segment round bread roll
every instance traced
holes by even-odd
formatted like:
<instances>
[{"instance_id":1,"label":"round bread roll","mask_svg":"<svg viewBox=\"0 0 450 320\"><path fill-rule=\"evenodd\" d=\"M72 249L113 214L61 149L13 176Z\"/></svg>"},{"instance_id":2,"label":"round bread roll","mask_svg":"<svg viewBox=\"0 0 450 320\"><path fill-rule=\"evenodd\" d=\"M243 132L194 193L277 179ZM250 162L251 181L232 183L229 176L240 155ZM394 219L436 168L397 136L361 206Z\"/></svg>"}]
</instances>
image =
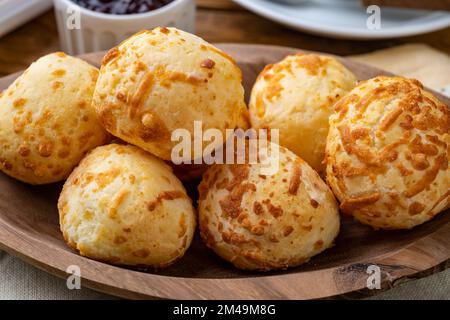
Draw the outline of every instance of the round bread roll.
<instances>
[{"instance_id":1,"label":"round bread roll","mask_svg":"<svg viewBox=\"0 0 450 320\"><path fill-rule=\"evenodd\" d=\"M162 161L134 146L111 144L94 150L84 159L71 175L65 184L58 203L61 230L69 246L77 250L84 256L117 265L146 266L162 268L170 265L183 256L191 243L196 225L196 218L192 202L181 183L173 174L171 168Z\"/></svg>"},{"instance_id":2,"label":"round bread roll","mask_svg":"<svg viewBox=\"0 0 450 320\"><path fill-rule=\"evenodd\" d=\"M190 134L192 145L194 151L194 121L202 121L200 127L204 130L211 128L221 130L225 141L225 130L245 125L248 114L244 101L244 91L241 83L242 74L233 59L218 49L197 37L174 28L157 28L151 31L140 32L110 51L104 58L94 97L94 104L102 122L109 132L127 142L138 146L165 160L171 160L172 148L179 143L170 139L174 130L182 129ZM185 159L195 159L196 155L192 151L190 155L184 154ZM224 141L215 141L215 146L219 147Z\"/></svg>"},{"instance_id":3,"label":"round bread roll","mask_svg":"<svg viewBox=\"0 0 450 320\"><path fill-rule=\"evenodd\" d=\"M341 202L342 211L353 216L360 221L377 229L408 229L428 221L438 213L449 207L450 199L450 172L448 164L450 157L450 109L423 88L417 80L410 80L398 77L378 77L360 84L336 105L336 112L330 119L330 129L327 146L327 179L337 197Z\"/></svg>"},{"instance_id":4,"label":"round bread roll","mask_svg":"<svg viewBox=\"0 0 450 320\"><path fill-rule=\"evenodd\" d=\"M68 56L63 53L56 53L45 56L31 65L3 94L0 98L0 169L10 176L30 184L45 184L60 181L66 178L88 151L106 142L108 135L101 125L94 110L91 105L95 84L98 76L98 70L82 60Z\"/></svg>"},{"instance_id":5,"label":"round bread roll","mask_svg":"<svg viewBox=\"0 0 450 320\"><path fill-rule=\"evenodd\" d=\"M220 256L242 269L266 271L298 266L331 246L339 231L340 223L337 203L331 191L314 170L305 162L287 149L280 147L278 161L279 165L276 173L272 175L261 174L262 164L214 165L207 170L199 187L200 198L199 203L199 220L201 235L204 242Z\"/></svg>"},{"instance_id":6,"label":"round bread roll","mask_svg":"<svg viewBox=\"0 0 450 320\"><path fill-rule=\"evenodd\" d=\"M249 105L251 125L256 128L264 128L279 129L280 144L289 149L301 157L317 171L322 174L325 170L324 161L326 140L329 128L329 117L333 111L333 104L356 86L356 78L350 71L334 58L312 54L297 54L286 58L277 64L267 66L259 76L253 88Z\"/></svg>"}]
</instances>

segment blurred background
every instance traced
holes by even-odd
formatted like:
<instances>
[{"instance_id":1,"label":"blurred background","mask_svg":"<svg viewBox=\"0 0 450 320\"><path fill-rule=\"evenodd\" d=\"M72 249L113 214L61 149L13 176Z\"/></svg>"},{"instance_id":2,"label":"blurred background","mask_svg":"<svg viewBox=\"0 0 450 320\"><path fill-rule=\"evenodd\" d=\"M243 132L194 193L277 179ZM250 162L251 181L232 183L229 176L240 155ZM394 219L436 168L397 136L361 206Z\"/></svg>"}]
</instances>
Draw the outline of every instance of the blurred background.
<instances>
[{"instance_id":1,"label":"blurred background","mask_svg":"<svg viewBox=\"0 0 450 320\"><path fill-rule=\"evenodd\" d=\"M354 10L354 3L360 0L324 0L320 1L306 0L307 4L289 5L267 0L243 0L235 2L230 0L196 0L197 10L195 24L196 34L211 42L217 42L254 43L287 46L336 54L346 56L367 53L380 49L393 47L403 44L420 43L450 55L450 13L446 13L447 17L440 29L433 32L411 36L372 40L338 39L331 37L314 35L308 32L289 28L284 25L255 13L254 5L263 3L265 5L284 6L288 15L294 12L311 12L307 18L313 20L316 12L318 23L323 25L323 20L329 20L327 15L329 11L336 12L340 7L343 12L350 2L352 7L348 10ZM44 54L61 49L56 22L51 0L24 0L29 3L34 1L41 2L42 4L15 15L13 24L5 25L5 17L11 14L22 0L0 0L0 35L7 27L12 29L0 38L0 75L6 75L25 68L33 61ZM399 19L398 25L411 24L410 28L417 26L422 21L418 19L407 20L404 15L397 15ZM449 0L406 1L409 5L421 2L428 5L433 2L450 7ZM312 3L325 10L322 16L318 10L312 11ZM302 22L301 18L289 16L285 19ZM351 19L343 16L339 23L344 24ZM358 3L361 8L358 13L365 15L365 9L362 4ZM418 16L429 16L430 12L424 12ZM386 14L385 19L392 19L392 14ZM373 2L390 2L388 1L373 0ZM333 28L333 24L324 27ZM303 0L286 0L304 2ZM275 11L269 7L268 12ZM395 3L402 0L391 0ZM383 20L383 10L381 14Z\"/></svg>"}]
</instances>

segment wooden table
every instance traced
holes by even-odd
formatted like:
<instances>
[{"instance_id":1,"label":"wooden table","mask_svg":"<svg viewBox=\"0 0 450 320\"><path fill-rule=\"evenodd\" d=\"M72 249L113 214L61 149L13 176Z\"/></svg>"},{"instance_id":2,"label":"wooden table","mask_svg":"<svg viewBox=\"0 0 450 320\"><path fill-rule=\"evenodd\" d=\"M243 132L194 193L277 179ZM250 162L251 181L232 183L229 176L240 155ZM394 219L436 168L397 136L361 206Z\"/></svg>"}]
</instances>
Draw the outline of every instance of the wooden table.
<instances>
[{"instance_id":1,"label":"wooden table","mask_svg":"<svg viewBox=\"0 0 450 320\"><path fill-rule=\"evenodd\" d=\"M425 35L388 40L370 41L362 41L340 40L325 38L291 30L256 15L242 8L228 0L197 0L199 8L197 22L197 34L211 42L225 42L275 44L332 53L340 55L346 55L364 53L409 42L418 42L425 43L450 54L450 28ZM44 54L59 50L58 36L53 12L50 11L0 39L0 76L6 75L25 68L33 61Z\"/></svg>"}]
</instances>

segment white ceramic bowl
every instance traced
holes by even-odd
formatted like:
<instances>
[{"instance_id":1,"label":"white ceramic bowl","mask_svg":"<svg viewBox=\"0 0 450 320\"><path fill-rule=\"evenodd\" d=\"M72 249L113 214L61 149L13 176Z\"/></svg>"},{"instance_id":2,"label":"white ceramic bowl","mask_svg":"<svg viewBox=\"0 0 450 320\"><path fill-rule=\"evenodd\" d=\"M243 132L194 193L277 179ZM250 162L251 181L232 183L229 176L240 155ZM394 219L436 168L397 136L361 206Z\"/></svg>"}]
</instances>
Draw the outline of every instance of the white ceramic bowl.
<instances>
[{"instance_id":1,"label":"white ceramic bowl","mask_svg":"<svg viewBox=\"0 0 450 320\"><path fill-rule=\"evenodd\" d=\"M193 33L195 28L195 0L175 0L171 3L159 9L139 14L118 15L101 13L83 8L69 0L54 0L55 13L56 17L62 50L71 55L77 55L85 53L110 49L135 33L144 29L151 29L160 26L172 26Z\"/></svg>"}]
</instances>

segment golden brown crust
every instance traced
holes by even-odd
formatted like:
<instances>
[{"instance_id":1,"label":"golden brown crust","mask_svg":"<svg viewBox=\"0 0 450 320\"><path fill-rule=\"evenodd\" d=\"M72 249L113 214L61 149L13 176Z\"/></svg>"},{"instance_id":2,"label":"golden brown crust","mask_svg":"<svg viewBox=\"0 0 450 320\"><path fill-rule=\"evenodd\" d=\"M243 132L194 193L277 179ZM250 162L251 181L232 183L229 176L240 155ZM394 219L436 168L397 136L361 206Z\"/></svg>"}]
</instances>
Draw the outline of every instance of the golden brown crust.
<instances>
[{"instance_id":1,"label":"golden brown crust","mask_svg":"<svg viewBox=\"0 0 450 320\"><path fill-rule=\"evenodd\" d=\"M296 162L294 166L292 176L290 182L289 189L289 193L293 195L296 195L301 182L301 162L300 160Z\"/></svg>"},{"instance_id":2,"label":"golden brown crust","mask_svg":"<svg viewBox=\"0 0 450 320\"><path fill-rule=\"evenodd\" d=\"M203 130L212 128L220 130L224 137L226 129L247 128L248 113L244 100L244 91L241 83L242 73L230 57L198 37L173 28L157 28L151 31L141 31L110 51L104 58L95 91L93 104L103 124L110 133L123 140L139 147L167 161L171 160L171 152L178 142L171 139L172 133L178 129L185 129L194 136L194 121L203 120ZM197 156L191 153L193 159Z\"/></svg>"},{"instance_id":3,"label":"golden brown crust","mask_svg":"<svg viewBox=\"0 0 450 320\"><path fill-rule=\"evenodd\" d=\"M359 220L376 228L394 229L401 228L411 228L428 220L446 207L442 199L449 189L450 181L449 163L450 128L449 119L450 109L425 90L419 82L398 77L380 77L363 82L337 104L336 113L330 120L331 126L327 144L327 179L341 203L341 209L346 213L351 214ZM344 116L341 110L346 110Z\"/></svg>"},{"instance_id":4,"label":"golden brown crust","mask_svg":"<svg viewBox=\"0 0 450 320\"><path fill-rule=\"evenodd\" d=\"M180 181L173 175L171 168L155 157L134 146L112 144L94 150L84 159L71 175L65 184L58 203L61 229L68 244L85 256L110 263L120 265L161 268L172 264L184 255L192 240L196 224L195 210Z\"/></svg>"},{"instance_id":5,"label":"golden brown crust","mask_svg":"<svg viewBox=\"0 0 450 320\"><path fill-rule=\"evenodd\" d=\"M115 47L110 50L109 50L102 60L102 65L106 65L111 62L111 61L119 56L119 51L117 47Z\"/></svg>"},{"instance_id":6,"label":"golden brown crust","mask_svg":"<svg viewBox=\"0 0 450 320\"><path fill-rule=\"evenodd\" d=\"M249 108L251 124L256 128L279 129L280 137L280 144L289 149L301 157L316 170L323 174L324 166L325 144L329 126L328 120L333 111L333 105L356 85L356 77L338 61L331 57L312 54L298 54L287 57L278 63L266 66L259 76L252 90Z\"/></svg>"},{"instance_id":7,"label":"golden brown crust","mask_svg":"<svg viewBox=\"0 0 450 320\"><path fill-rule=\"evenodd\" d=\"M339 219L337 205L331 192L325 184L307 164L285 148L280 148L280 170L274 175L265 175L260 172L261 166L257 164L227 165L214 165L207 170L199 187L200 198L199 203L199 217L200 233L204 243L222 257L241 269L262 270L283 269L298 265L332 245L339 229Z\"/></svg>"},{"instance_id":8,"label":"golden brown crust","mask_svg":"<svg viewBox=\"0 0 450 320\"><path fill-rule=\"evenodd\" d=\"M58 53L54 53L43 57L34 63L8 88L0 99L0 170L13 177L30 184L46 184L60 181L66 178L89 150L107 142L109 137L97 118L95 111L90 108L98 70L82 60Z\"/></svg>"}]
</instances>

